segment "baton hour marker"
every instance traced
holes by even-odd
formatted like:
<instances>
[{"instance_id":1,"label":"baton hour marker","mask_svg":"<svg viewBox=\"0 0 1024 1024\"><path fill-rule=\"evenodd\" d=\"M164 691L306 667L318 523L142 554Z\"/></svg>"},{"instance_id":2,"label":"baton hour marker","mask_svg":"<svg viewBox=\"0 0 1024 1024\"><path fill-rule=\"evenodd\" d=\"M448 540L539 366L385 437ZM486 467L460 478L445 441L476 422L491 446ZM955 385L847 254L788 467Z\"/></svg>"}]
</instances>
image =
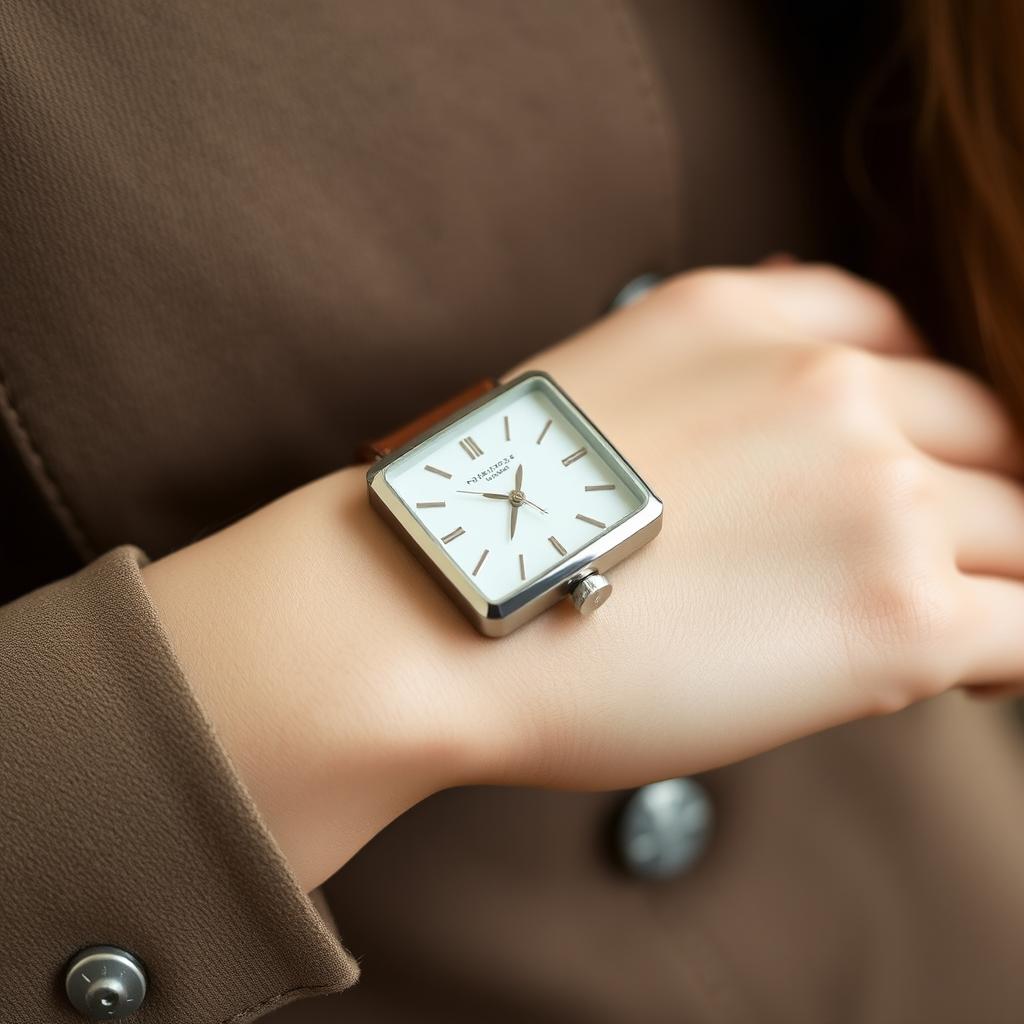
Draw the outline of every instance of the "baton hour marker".
<instances>
[{"instance_id":1,"label":"baton hour marker","mask_svg":"<svg viewBox=\"0 0 1024 1024\"><path fill-rule=\"evenodd\" d=\"M484 549L475 567L472 572L472 576L477 576L489 553L489 549Z\"/></svg>"},{"instance_id":2,"label":"baton hour marker","mask_svg":"<svg viewBox=\"0 0 1024 1024\"><path fill-rule=\"evenodd\" d=\"M451 473L430 465L425 465L424 468L427 471L435 474L447 479L451 479L452 475Z\"/></svg>"},{"instance_id":3,"label":"baton hour marker","mask_svg":"<svg viewBox=\"0 0 1024 1024\"><path fill-rule=\"evenodd\" d=\"M552 423L552 419L548 419L538 437L535 444L541 444Z\"/></svg>"},{"instance_id":4,"label":"baton hour marker","mask_svg":"<svg viewBox=\"0 0 1024 1024\"><path fill-rule=\"evenodd\" d=\"M475 441L470 435L459 442L462 448L471 459L475 459L479 456L483 454L483 450Z\"/></svg>"},{"instance_id":5,"label":"baton hour marker","mask_svg":"<svg viewBox=\"0 0 1024 1024\"><path fill-rule=\"evenodd\" d=\"M444 544L448 544L455 539L465 534L465 530L460 526L444 536L441 539Z\"/></svg>"},{"instance_id":6,"label":"baton hour marker","mask_svg":"<svg viewBox=\"0 0 1024 1024\"><path fill-rule=\"evenodd\" d=\"M587 449L584 447L573 452L561 460L564 467L568 467L577 461L585 457L587 453Z\"/></svg>"},{"instance_id":7,"label":"baton hour marker","mask_svg":"<svg viewBox=\"0 0 1024 1024\"><path fill-rule=\"evenodd\" d=\"M581 514L577 514L575 518L578 520L585 522L601 529L605 528L606 524L594 518Z\"/></svg>"},{"instance_id":8,"label":"baton hour marker","mask_svg":"<svg viewBox=\"0 0 1024 1024\"><path fill-rule=\"evenodd\" d=\"M565 547L553 535L548 538L552 545L561 556L566 555L567 551Z\"/></svg>"}]
</instances>

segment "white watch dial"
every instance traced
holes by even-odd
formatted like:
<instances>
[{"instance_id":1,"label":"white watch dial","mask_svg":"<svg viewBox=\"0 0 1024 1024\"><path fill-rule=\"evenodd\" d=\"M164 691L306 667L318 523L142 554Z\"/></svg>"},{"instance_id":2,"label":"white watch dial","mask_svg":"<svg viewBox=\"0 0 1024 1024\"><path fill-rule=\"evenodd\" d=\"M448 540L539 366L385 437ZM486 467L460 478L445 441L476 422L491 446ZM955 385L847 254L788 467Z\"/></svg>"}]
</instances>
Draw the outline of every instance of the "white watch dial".
<instances>
[{"instance_id":1,"label":"white watch dial","mask_svg":"<svg viewBox=\"0 0 1024 1024\"><path fill-rule=\"evenodd\" d=\"M541 378L532 378L498 396L415 448L386 469L386 481L429 534L489 602L499 602L547 572L639 509L646 495L626 466L586 421Z\"/></svg>"}]
</instances>

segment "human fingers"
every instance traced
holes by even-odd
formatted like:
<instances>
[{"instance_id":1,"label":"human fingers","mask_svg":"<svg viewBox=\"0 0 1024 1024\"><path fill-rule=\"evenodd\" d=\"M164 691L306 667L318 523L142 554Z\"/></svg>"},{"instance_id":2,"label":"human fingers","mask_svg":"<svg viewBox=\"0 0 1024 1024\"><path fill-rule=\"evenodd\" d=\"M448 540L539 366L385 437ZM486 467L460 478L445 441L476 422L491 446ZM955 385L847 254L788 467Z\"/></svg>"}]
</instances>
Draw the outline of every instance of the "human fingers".
<instances>
[{"instance_id":1,"label":"human fingers","mask_svg":"<svg viewBox=\"0 0 1024 1024\"><path fill-rule=\"evenodd\" d=\"M1024 442L1011 418L992 391L981 382L963 370L931 359L899 357L876 360L878 382L894 418L909 440L924 452L946 462L1015 475L1024 473Z\"/></svg>"},{"instance_id":2,"label":"human fingers","mask_svg":"<svg viewBox=\"0 0 1024 1024\"><path fill-rule=\"evenodd\" d=\"M1024 580L1024 487L1009 478L996 474L935 463L934 470L951 533L957 566L966 573L1008 577ZM1021 624L1021 642L1024 647L1024 620Z\"/></svg>"},{"instance_id":3,"label":"human fingers","mask_svg":"<svg viewBox=\"0 0 1024 1024\"><path fill-rule=\"evenodd\" d=\"M962 630L960 683L968 685L1019 684L1024 678L1024 583L1003 578L966 574L961 581L964 612L968 618L968 627Z\"/></svg>"},{"instance_id":4,"label":"human fingers","mask_svg":"<svg viewBox=\"0 0 1024 1024\"><path fill-rule=\"evenodd\" d=\"M833 265L784 261L771 261L751 271L757 279L771 288L771 300L776 309L817 340L846 345L886 354L922 354L928 348L903 308L889 292L877 285Z\"/></svg>"}]
</instances>

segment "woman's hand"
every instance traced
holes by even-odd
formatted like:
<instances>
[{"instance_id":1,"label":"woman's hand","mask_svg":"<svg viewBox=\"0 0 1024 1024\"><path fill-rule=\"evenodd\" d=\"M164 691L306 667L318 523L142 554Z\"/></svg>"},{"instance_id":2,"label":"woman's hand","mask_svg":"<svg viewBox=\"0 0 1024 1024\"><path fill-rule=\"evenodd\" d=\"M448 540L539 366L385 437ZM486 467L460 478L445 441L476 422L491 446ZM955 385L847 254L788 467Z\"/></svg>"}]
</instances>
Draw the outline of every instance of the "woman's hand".
<instances>
[{"instance_id":1,"label":"woman's hand","mask_svg":"<svg viewBox=\"0 0 1024 1024\"><path fill-rule=\"evenodd\" d=\"M386 823L431 791L463 783L537 784L570 788L617 788L711 768L841 722L890 711L958 684L1015 681L1024 671L1024 493L1013 477L1020 467L1015 431L988 391L962 373L928 359L906 321L885 293L837 271L818 267L776 266L685 274L524 365L549 371L637 467L667 505L660 537L614 570L615 598L585 620L564 603L509 637L494 642L477 636L366 503L364 471L351 468L317 482L145 570L153 598L194 688L300 879L310 887L331 873Z\"/></svg>"},{"instance_id":2,"label":"woman's hand","mask_svg":"<svg viewBox=\"0 0 1024 1024\"><path fill-rule=\"evenodd\" d=\"M500 775L511 780L565 786L625 786L732 761L835 724L900 708L960 684L1012 681L1024 677L1024 492L1013 477L1021 468L1018 440L1008 418L987 390L965 374L929 359L896 303L878 289L832 268L793 265L751 270L711 270L683 275L525 365L549 371L611 437L666 503L663 534L615 572L615 598L585 624L564 609L509 640L510 660L526 666L495 699L512 725Z\"/></svg>"}]
</instances>

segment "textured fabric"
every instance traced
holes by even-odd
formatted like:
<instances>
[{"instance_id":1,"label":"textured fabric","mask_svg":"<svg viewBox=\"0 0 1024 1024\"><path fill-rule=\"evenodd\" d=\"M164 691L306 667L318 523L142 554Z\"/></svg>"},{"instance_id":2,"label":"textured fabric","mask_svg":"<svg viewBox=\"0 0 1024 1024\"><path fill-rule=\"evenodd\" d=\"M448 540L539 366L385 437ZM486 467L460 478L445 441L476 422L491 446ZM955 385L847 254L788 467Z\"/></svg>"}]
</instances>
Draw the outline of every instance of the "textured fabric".
<instances>
[{"instance_id":1,"label":"textured fabric","mask_svg":"<svg viewBox=\"0 0 1024 1024\"><path fill-rule=\"evenodd\" d=\"M700 59L700 91L688 78L670 103L650 54L648 22L620 0L270 3L1 0L0 5L0 318L5 338L0 363L10 429L38 486L85 557L128 539L157 556L348 459L357 441L383 434L483 377L493 376L600 315L625 281L643 272L720 258L749 259L802 244L801 196L778 77L758 54L758 36L732 6L704 0L668 23L683 63ZM715 189L707 167L733 167L742 180ZM734 51L743 76L709 54ZM729 211L724 229L696 211Z\"/></svg>"},{"instance_id":2,"label":"textured fabric","mask_svg":"<svg viewBox=\"0 0 1024 1024\"><path fill-rule=\"evenodd\" d=\"M3 910L0 926L0 1020L6 1024L50 1024L80 1020L59 992L67 959L84 946L109 943L132 951L146 966L153 983L140 1019L158 1024L242 1024L293 998L342 989L356 981L357 969L293 878L203 719L149 605L134 548L118 548L73 577L33 593L0 610L0 882Z\"/></svg>"},{"instance_id":3,"label":"textured fabric","mask_svg":"<svg viewBox=\"0 0 1024 1024\"><path fill-rule=\"evenodd\" d=\"M617 4L464 2L294 4L6 2L0 5L0 31L6 40L0 92L5 138L0 153L0 236L17 256L1 292L9 339L2 369L13 404L47 463L32 467L85 555L130 536L153 556L190 539L195 520L208 527L348 459L355 441L393 428L393 408L372 385L402 367L406 397L421 411L598 314L617 289L624 269L669 268L676 261L675 168L644 64ZM113 505L104 493L122 475L133 479L133 502ZM81 386L103 372L103 392Z\"/></svg>"}]
</instances>

